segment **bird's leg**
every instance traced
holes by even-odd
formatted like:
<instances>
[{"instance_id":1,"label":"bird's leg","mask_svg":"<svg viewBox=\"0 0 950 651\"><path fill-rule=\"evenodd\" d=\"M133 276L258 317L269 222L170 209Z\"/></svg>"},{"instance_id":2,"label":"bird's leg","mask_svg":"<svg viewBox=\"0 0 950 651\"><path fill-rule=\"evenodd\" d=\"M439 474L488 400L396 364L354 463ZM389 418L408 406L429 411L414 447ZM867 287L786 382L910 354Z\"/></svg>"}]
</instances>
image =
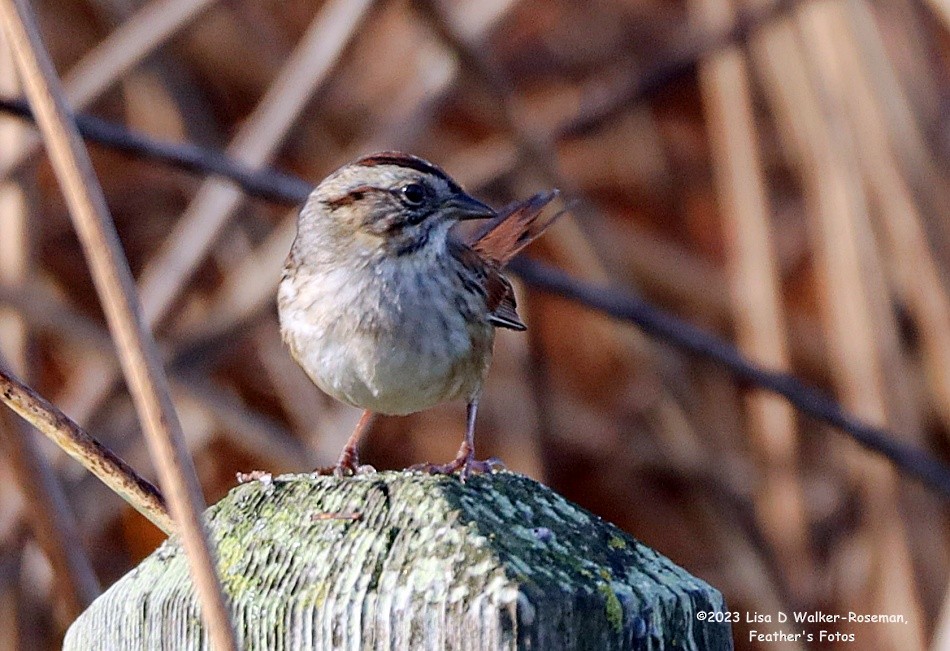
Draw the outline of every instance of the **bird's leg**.
<instances>
[{"instance_id":1,"label":"bird's leg","mask_svg":"<svg viewBox=\"0 0 950 651\"><path fill-rule=\"evenodd\" d=\"M474 435L476 416L478 404L477 396L467 404L467 424L465 437L454 460L444 465L423 464L413 468L423 470L432 474L451 474L460 470L463 481L473 472L478 473L490 473L495 467L504 465L498 460L493 458L483 461L475 460L474 441Z\"/></svg>"},{"instance_id":2,"label":"bird's leg","mask_svg":"<svg viewBox=\"0 0 950 651\"><path fill-rule=\"evenodd\" d=\"M341 476L360 473L360 469L358 451L359 442L371 426L375 419L375 413L369 410L365 410L358 422L353 432L347 441L343 449L336 465L332 470L334 475Z\"/></svg>"}]
</instances>

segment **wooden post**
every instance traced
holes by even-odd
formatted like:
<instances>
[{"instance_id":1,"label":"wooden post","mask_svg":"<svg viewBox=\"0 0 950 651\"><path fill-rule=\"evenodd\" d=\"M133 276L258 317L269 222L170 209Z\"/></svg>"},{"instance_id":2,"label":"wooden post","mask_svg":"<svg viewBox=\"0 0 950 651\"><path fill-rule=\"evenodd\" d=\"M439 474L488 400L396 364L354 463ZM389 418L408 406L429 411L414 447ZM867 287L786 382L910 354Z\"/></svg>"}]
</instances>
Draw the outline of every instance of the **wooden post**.
<instances>
[{"instance_id":1,"label":"wooden post","mask_svg":"<svg viewBox=\"0 0 950 651\"><path fill-rule=\"evenodd\" d=\"M507 472L470 478L464 485L458 478L405 472L385 472L346 478L304 475L260 478L239 486L207 511L206 518L219 553L219 573L230 600L237 634L244 649L597 649L732 649L730 625L699 619L695 613L726 610L721 594L620 530L528 478ZM179 542L173 537L102 595L71 626L65 640L65 650L208 649L209 642L198 614L197 602Z\"/></svg>"}]
</instances>

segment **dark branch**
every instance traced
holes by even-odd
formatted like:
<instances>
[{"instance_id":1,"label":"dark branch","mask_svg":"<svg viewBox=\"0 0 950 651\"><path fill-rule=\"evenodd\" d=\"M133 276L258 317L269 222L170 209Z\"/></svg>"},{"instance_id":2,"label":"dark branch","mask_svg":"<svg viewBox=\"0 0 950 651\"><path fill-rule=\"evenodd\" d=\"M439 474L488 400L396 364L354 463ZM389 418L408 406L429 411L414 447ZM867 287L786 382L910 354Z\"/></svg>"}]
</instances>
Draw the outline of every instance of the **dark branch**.
<instances>
[{"instance_id":1,"label":"dark branch","mask_svg":"<svg viewBox=\"0 0 950 651\"><path fill-rule=\"evenodd\" d=\"M673 83L694 72L698 63L710 55L724 48L744 41L762 27L786 15L799 4L802 0L777 0L763 9L742 11L731 25L717 32L688 38L685 46L658 58L659 62L646 72L624 83L609 96L593 106L588 107L557 130L556 139L580 137L586 135L612 119L627 112L633 106L653 97Z\"/></svg>"},{"instance_id":2,"label":"dark branch","mask_svg":"<svg viewBox=\"0 0 950 651\"><path fill-rule=\"evenodd\" d=\"M299 178L271 170L255 170L235 161L219 151L187 143L174 143L160 141L125 127L88 114L80 113L74 116L79 130L83 137L94 143L143 158L162 162L193 173L216 175L230 180L238 185L248 194L270 201L281 203L302 203L312 189L311 185ZM0 98L0 110L35 123L33 116L25 100Z\"/></svg>"},{"instance_id":3,"label":"dark branch","mask_svg":"<svg viewBox=\"0 0 950 651\"><path fill-rule=\"evenodd\" d=\"M521 257L511 263L510 268L528 284L580 303L618 319L636 324L653 337L723 366L744 382L780 394L801 412L843 431L863 446L888 458L900 469L950 497L950 468L928 453L903 443L891 432L865 423L847 412L832 399L789 374L768 370L749 361L733 346L678 319L627 293L578 281L556 269ZM238 184L249 194L279 203L296 204L304 202L312 186L300 178L270 169L251 170L235 162L220 152L188 144L176 144L156 141L115 124L80 113L76 118L80 133L92 141L132 154L166 163L189 171L219 175ZM22 102L0 99L0 110L32 120L31 114Z\"/></svg>"},{"instance_id":4,"label":"dark branch","mask_svg":"<svg viewBox=\"0 0 950 651\"><path fill-rule=\"evenodd\" d=\"M653 337L687 352L712 361L727 369L743 382L775 393L784 397L801 412L844 431L864 447L888 457L899 468L950 497L950 468L928 453L899 441L895 435L884 429L867 424L844 410L836 401L791 375L766 369L749 361L733 346L656 308L643 300L615 288L601 287L575 279L554 267L521 257L514 260L509 267L529 285L575 301L616 318L633 323Z\"/></svg>"}]
</instances>

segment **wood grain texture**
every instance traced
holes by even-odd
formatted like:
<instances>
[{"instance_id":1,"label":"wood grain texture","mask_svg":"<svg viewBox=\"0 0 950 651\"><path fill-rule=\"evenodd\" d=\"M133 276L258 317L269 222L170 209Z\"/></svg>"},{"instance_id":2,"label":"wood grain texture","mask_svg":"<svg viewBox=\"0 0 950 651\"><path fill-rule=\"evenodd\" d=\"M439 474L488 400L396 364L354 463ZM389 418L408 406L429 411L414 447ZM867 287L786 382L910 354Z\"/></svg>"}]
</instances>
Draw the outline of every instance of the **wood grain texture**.
<instances>
[{"instance_id":1,"label":"wood grain texture","mask_svg":"<svg viewBox=\"0 0 950 651\"><path fill-rule=\"evenodd\" d=\"M347 478L292 475L243 483L207 512L208 524L220 553L219 572L231 600L235 625L243 648L254 649L732 649L729 625L698 621L695 612L725 609L720 593L615 527L528 478L510 473L474 477L464 484L454 477L388 472ZM179 543L173 538L105 593L69 628L64 649L208 649L197 612L195 598Z\"/></svg>"}]
</instances>

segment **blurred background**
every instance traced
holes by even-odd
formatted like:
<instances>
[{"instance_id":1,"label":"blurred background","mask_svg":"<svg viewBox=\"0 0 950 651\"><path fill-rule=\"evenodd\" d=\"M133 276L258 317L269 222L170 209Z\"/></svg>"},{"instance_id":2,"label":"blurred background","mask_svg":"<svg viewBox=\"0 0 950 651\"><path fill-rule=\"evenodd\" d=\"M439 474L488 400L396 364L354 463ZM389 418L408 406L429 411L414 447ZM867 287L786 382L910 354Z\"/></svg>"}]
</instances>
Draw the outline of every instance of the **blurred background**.
<instances>
[{"instance_id":1,"label":"blurred background","mask_svg":"<svg viewBox=\"0 0 950 651\"><path fill-rule=\"evenodd\" d=\"M552 187L560 188L571 212L527 252L579 277L632 292L739 347L748 357L821 387L853 413L946 460L950 449L950 3L945 0L480 0L280 0L44 0L31 3L73 106L161 139L213 147L252 167L274 166L315 184L335 167L377 149L402 149L435 161L482 199L497 205ZM782 400L735 381L726 371L570 301L532 290L515 280L528 333L501 332L476 431L479 456L495 456L616 524L722 590L732 611L771 615L794 610L902 614L906 624L799 625L785 630L853 632L854 644L752 643L745 621L734 626L737 649L950 649L947 502L842 435L799 414ZM249 197L234 185L91 145L91 154L166 363L184 429L209 503L233 487L237 471L301 472L333 463L360 413L324 397L294 364L279 338L273 294L294 232L294 206ZM0 114L0 354L4 363L150 479L153 471L82 254L54 177L32 126ZM0 412L0 649L57 649L63 632L84 604L150 553L163 538L157 529L5 409ZM380 419L364 446L362 459L380 469L451 460L463 433L464 405L452 404L409 417ZM20 96L8 48L0 32L0 98Z\"/></svg>"}]
</instances>

